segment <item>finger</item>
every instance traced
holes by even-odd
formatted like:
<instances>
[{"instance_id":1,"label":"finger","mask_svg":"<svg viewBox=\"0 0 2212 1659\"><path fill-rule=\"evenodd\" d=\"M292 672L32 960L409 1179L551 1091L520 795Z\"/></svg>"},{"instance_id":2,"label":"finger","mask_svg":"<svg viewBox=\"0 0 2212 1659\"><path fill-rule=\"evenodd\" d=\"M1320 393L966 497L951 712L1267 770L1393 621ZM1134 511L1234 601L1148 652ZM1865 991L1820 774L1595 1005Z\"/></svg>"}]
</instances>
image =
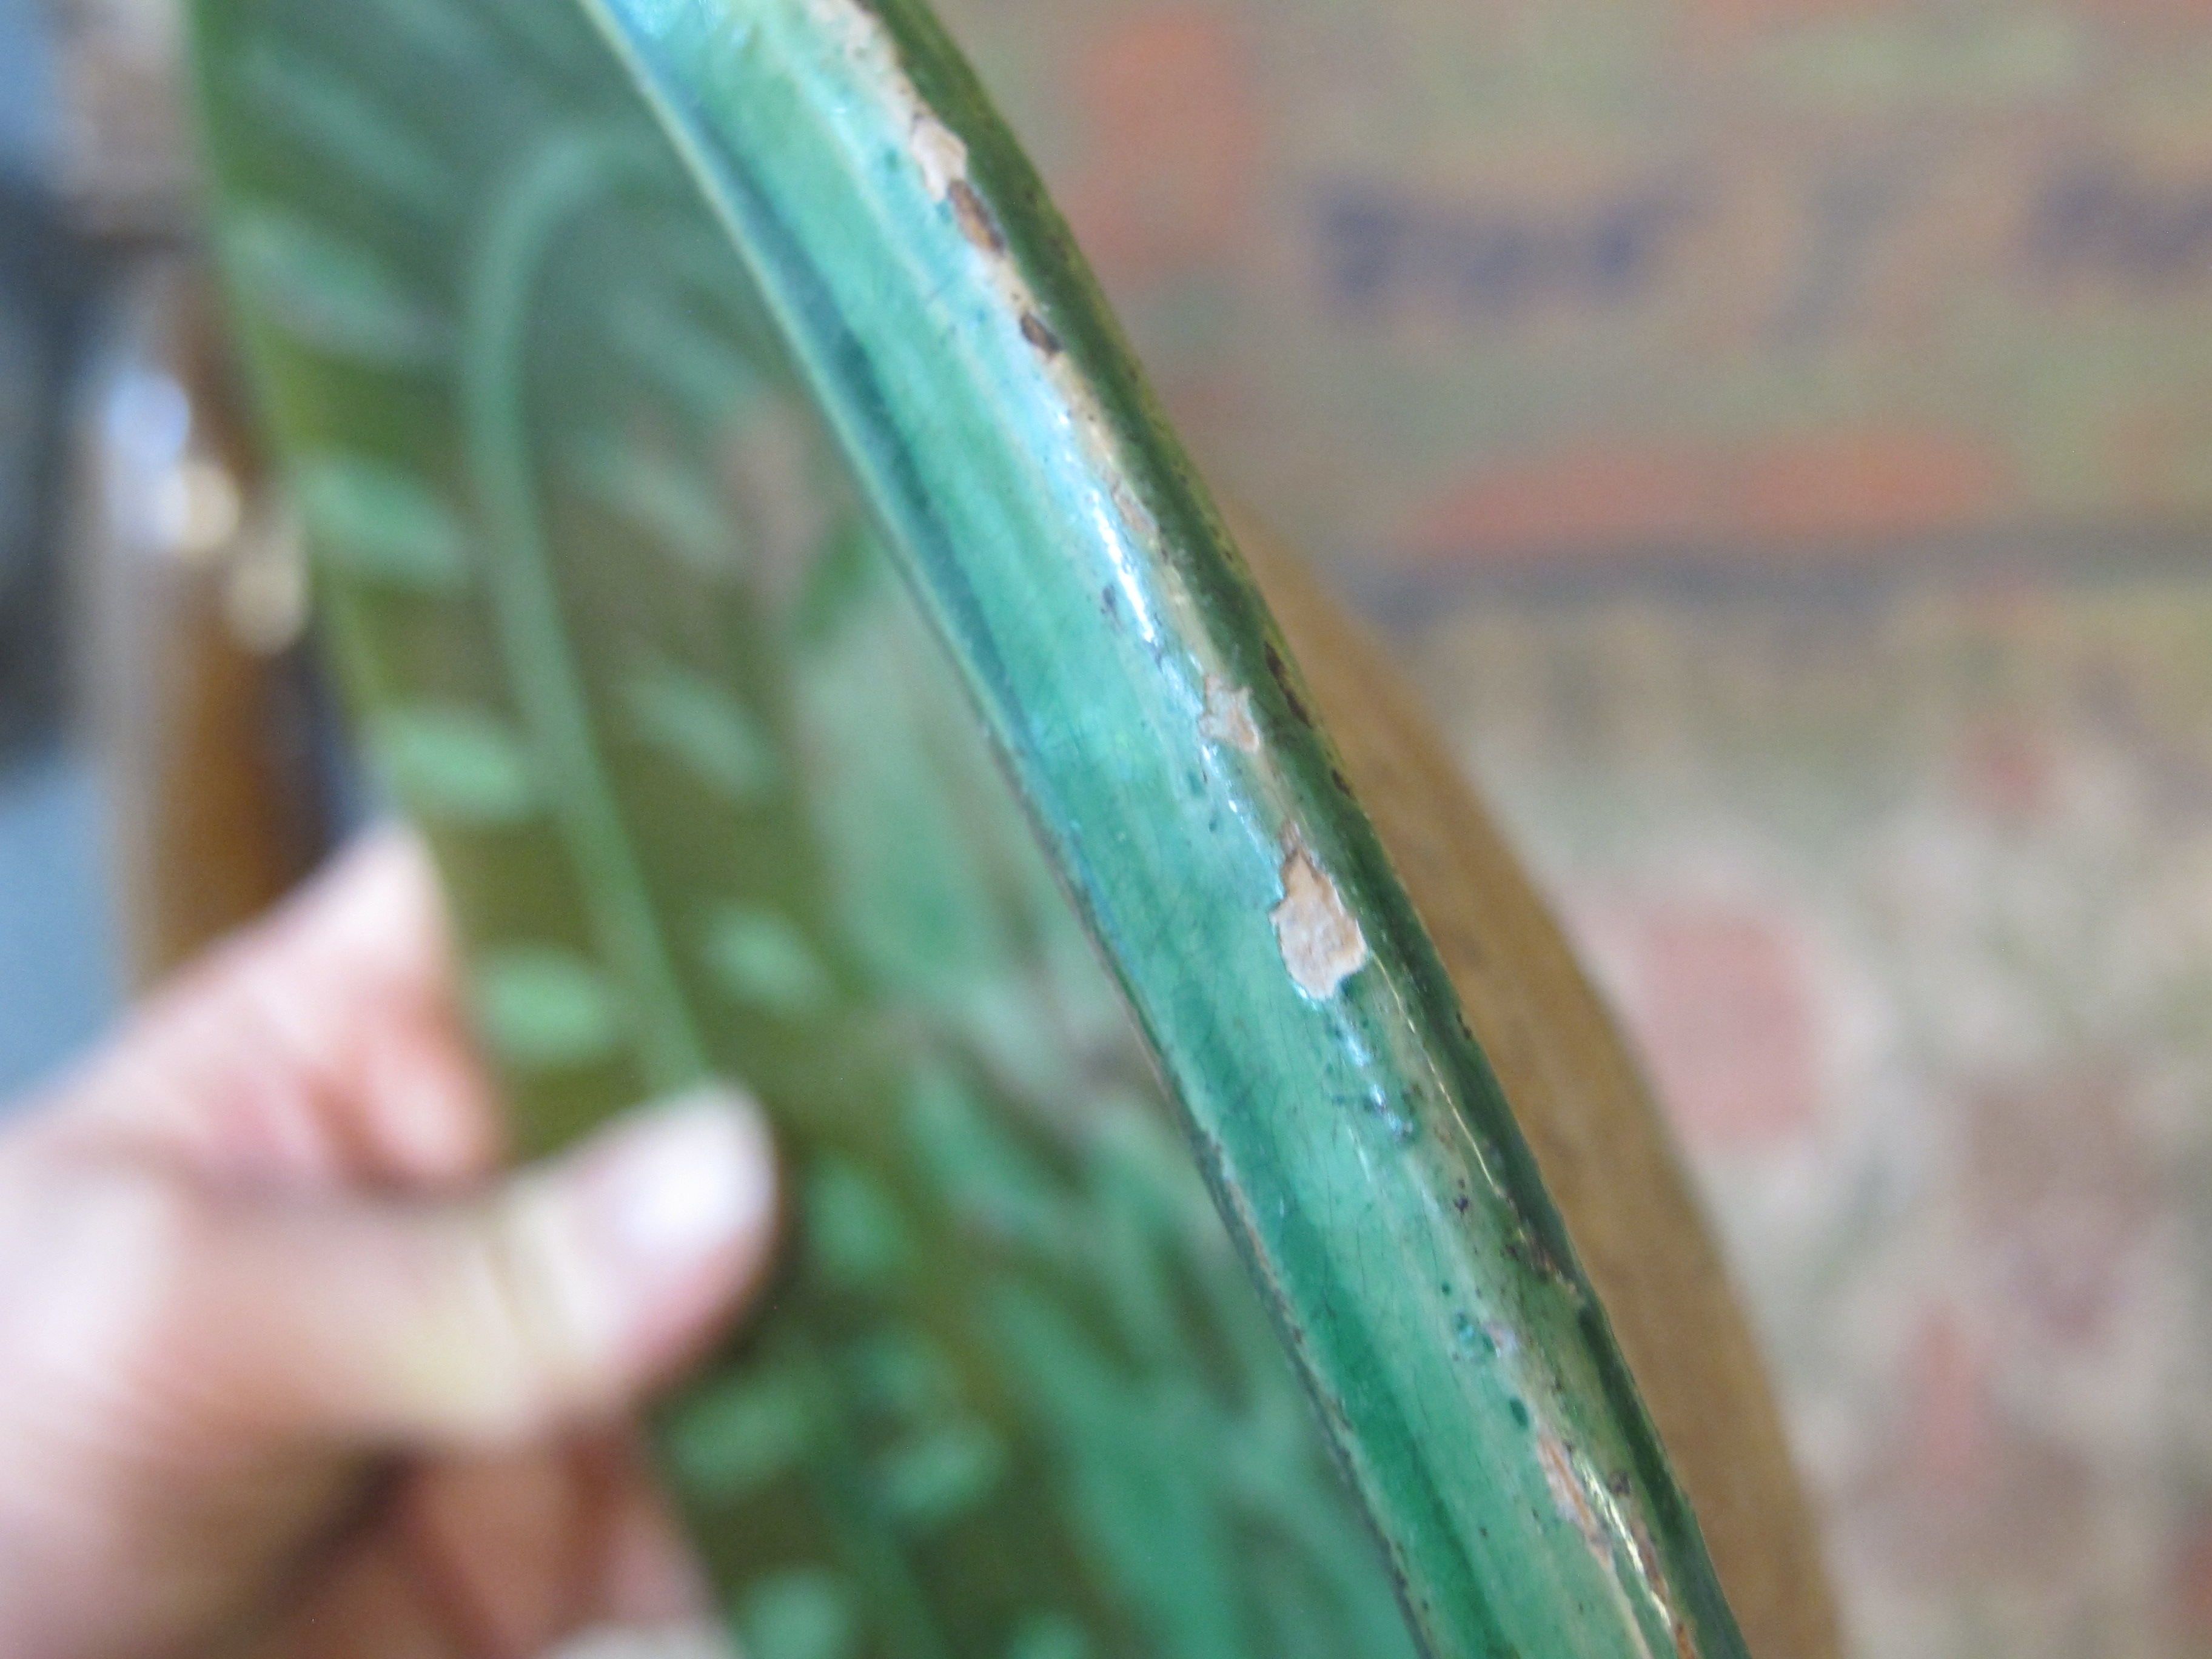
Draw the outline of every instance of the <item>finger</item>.
<instances>
[{"instance_id":1,"label":"finger","mask_svg":"<svg viewBox=\"0 0 2212 1659\"><path fill-rule=\"evenodd\" d=\"M698 1619L672 1625L601 1626L575 1634L540 1659L742 1659L733 1642L719 1623Z\"/></svg>"},{"instance_id":2,"label":"finger","mask_svg":"<svg viewBox=\"0 0 2212 1659\"><path fill-rule=\"evenodd\" d=\"M602 1624L658 1629L703 1618L712 1603L696 1563L666 1516L640 1458L634 1434L625 1427L501 1454L443 1461L416 1470L398 1496L392 1518L408 1535L425 1579L434 1582L455 1626L471 1632L475 1649L485 1653L539 1655L561 1638Z\"/></svg>"},{"instance_id":3,"label":"finger","mask_svg":"<svg viewBox=\"0 0 2212 1659\"><path fill-rule=\"evenodd\" d=\"M644 1630L681 1630L711 1621L714 1597L701 1562L678 1528L664 1494L639 1451L633 1446L620 1465L605 1510L606 1543L597 1617L617 1626Z\"/></svg>"},{"instance_id":4,"label":"finger","mask_svg":"<svg viewBox=\"0 0 2212 1659\"><path fill-rule=\"evenodd\" d=\"M776 1219L770 1137L756 1108L715 1091L636 1115L554 1165L516 1177L489 1200L434 1210L367 1202L256 1209L228 1226L204 1279L211 1322L230 1339L221 1370L258 1419L296 1431L418 1448L508 1446L620 1410L706 1341L765 1269Z\"/></svg>"},{"instance_id":5,"label":"finger","mask_svg":"<svg viewBox=\"0 0 2212 1659\"><path fill-rule=\"evenodd\" d=\"M596 1522L589 1483L580 1477L575 1450L567 1443L556 1443L437 1462L416 1471L396 1496L392 1521L406 1539L411 1557L454 1626L467 1632L471 1653L533 1656L580 1623L586 1602L589 1535Z\"/></svg>"},{"instance_id":6,"label":"finger","mask_svg":"<svg viewBox=\"0 0 2212 1659\"><path fill-rule=\"evenodd\" d=\"M404 1540L385 1528L365 1531L313 1580L298 1602L281 1613L274 1628L246 1649L253 1659L493 1659L452 1621L417 1571Z\"/></svg>"},{"instance_id":7,"label":"finger","mask_svg":"<svg viewBox=\"0 0 2212 1659\"><path fill-rule=\"evenodd\" d=\"M427 858L411 836L389 830L368 836L271 918L237 935L156 996L111 1056L76 1091L72 1111L90 1130L177 1152L209 1179L297 1188L371 1182L416 1188L453 1185L480 1176L498 1158L501 1139L494 1096L457 1014L445 917Z\"/></svg>"}]
</instances>

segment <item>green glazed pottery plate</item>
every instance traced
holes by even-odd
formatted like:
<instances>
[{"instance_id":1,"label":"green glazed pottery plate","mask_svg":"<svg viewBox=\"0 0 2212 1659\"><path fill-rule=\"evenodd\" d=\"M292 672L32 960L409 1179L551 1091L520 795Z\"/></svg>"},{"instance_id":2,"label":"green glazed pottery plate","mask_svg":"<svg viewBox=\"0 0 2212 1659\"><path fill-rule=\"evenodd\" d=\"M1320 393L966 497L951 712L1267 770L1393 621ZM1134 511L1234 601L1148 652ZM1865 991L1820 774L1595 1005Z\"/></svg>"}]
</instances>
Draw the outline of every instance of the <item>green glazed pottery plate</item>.
<instances>
[{"instance_id":1,"label":"green glazed pottery plate","mask_svg":"<svg viewBox=\"0 0 2212 1659\"><path fill-rule=\"evenodd\" d=\"M917 0L195 0L199 82L222 265L316 560L323 625L383 786L428 833L455 902L478 1024L533 1152L562 1145L627 1103L723 1074L760 1094L790 1150L797 1236L772 1310L659 1416L656 1445L750 1659L1449 1659L1742 1652L1698 1529L1453 982L1240 556L1147 392L1064 228L957 54Z\"/></svg>"}]
</instances>

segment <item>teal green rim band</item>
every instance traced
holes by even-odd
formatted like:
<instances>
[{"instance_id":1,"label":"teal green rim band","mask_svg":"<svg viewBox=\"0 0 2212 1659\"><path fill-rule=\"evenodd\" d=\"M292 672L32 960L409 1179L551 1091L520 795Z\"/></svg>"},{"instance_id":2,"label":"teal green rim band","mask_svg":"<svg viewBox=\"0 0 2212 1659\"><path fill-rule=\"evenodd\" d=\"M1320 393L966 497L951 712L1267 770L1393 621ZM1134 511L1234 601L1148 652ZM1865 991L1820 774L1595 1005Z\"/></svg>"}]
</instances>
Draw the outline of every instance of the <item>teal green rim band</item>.
<instances>
[{"instance_id":1,"label":"teal green rim band","mask_svg":"<svg viewBox=\"0 0 2212 1659\"><path fill-rule=\"evenodd\" d=\"M1206 1174L1270 1303L1394 1569L1415 1632L1431 1656L1739 1654L1743 1650L1695 1525L1527 1150L1374 830L1346 793L1289 659L1209 501L1162 420L1043 192L925 9L899 0L586 0L738 242L926 609L950 643L983 717L1180 1099Z\"/></svg>"}]
</instances>

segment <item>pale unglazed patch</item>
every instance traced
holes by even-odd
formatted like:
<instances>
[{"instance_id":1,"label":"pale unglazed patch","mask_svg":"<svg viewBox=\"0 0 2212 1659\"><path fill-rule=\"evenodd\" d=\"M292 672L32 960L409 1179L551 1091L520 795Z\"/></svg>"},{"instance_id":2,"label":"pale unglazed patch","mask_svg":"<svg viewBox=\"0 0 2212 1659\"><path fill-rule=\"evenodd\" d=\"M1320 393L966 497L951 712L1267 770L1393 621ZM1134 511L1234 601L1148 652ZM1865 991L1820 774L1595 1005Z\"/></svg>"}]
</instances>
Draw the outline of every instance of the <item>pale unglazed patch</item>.
<instances>
[{"instance_id":1,"label":"pale unglazed patch","mask_svg":"<svg viewBox=\"0 0 2212 1659\"><path fill-rule=\"evenodd\" d=\"M948 198L955 183L966 181L969 155L965 143L931 112L923 107L914 115L910 146L923 174L925 184L933 199L942 203Z\"/></svg>"},{"instance_id":2,"label":"pale unglazed patch","mask_svg":"<svg viewBox=\"0 0 2212 1659\"><path fill-rule=\"evenodd\" d=\"M1250 691L1217 674L1208 674L1205 679L1206 707L1200 723L1200 734L1210 743L1228 745L1250 756L1257 756L1261 750L1261 738L1253 710Z\"/></svg>"},{"instance_id":3,"label":"pale unglazed patch","mask_svg":"<svg viewBox=\"0 0 2212 1659\"><path fill-rule=\"evenodd\" d=\"M1547 1430L1538 1436L1539 1458L1557 1514L1573 1525L1606 1574L1615 1603L1620 1607L1625 1625L1633 1625L1635 1616L1626 1595L1622 1581L1613 1571L1615 1544L1624 1533L1633 1551L1636 1577L1643 1592L1657 1602L1668 1623L1675 1659L1700 1659L1694 1636L1687 1623L1670 1604L1663 1583L1655 1569L1656 1554L1647 1534L1605 1495L1602 1484L1574 1449Z\"/></svg>"},{"instance_id":4,"label":"pale unglazed patch","mask_svg":"<svg viewBox=\"0 0 2212 1659\"><path fill-rule=\"evenodd\" d=\"M1302 842L1292 840L1281 872L1285 898L1271 915L1284 959L1296 983L1307 995L1321 1001L1334 997L1345 981L1367 964L1370 953L1361 927L1345 904L1336 884L1317 863Z\"/></svg>"},{"instance_id":5,"label":"pale unglazed patch","mask_svg":"<svg viewBox=\"0 0 2212 1659\"><path fill-rule=\"evenodd\" d=\"M1584 1487L1570 1450L1549 1432L1540 1435L1538 1447L1540 1463L1558 1514L1574 1525L1594 1551L1603 1553L1609 1549L1610 1539L1601 1519Z\"/></svg>"},{"instance_id":6,"label":"pale unglazed patch","mask_svg":"<svg viewBox=\"0 0 2212 1659\"><path fill-rule=\"evenodd\" d=\"M831 29L848 53L873 60L876 69L889 80L896 104L908 114L910 148L932 198L941 204L948 199L956 183L966 182L969 157L966 143L945 125L927 104L899 62L894 44L881 23L854 0L813 0L811 9L816 18Z\"/></svg>"}]
</instances>

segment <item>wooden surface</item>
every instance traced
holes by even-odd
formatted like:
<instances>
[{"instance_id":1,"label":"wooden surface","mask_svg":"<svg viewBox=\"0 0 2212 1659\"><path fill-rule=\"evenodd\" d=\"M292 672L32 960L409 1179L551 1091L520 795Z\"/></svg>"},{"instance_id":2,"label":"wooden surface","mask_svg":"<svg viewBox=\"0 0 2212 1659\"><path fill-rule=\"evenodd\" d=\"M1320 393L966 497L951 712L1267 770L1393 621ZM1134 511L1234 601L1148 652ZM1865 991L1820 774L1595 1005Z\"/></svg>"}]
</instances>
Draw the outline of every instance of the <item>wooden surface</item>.
<instances>
[{"instance_id":1,"label":"wooden surface","mask_svg":"<svg viewBox=\"0 0 2212 1659\"><path fill-rule=\"evenodd\" d=\"M289 533L269 517L264 463L237 399L219 329L198 278L170 270L150 277L137 297L141 352L125 372L141 390L167 380L181 394L190 421L179 449L148 466L112 443L98 459L106 502L82 550L89 617L88 690L100 764L110 803L110 858L118 884L127 971L133 984L149 987L224 933L259 915L307 873L326 849L331 832L324 766L317 748L311 673L292 641L256 637L251 593L242 608L240 580L247 561L287 556L267 542ZM176 487L182 467L229 481L241 515L229 533L198 544L211 526L167 522L145 504Z\"/></svg>"}]
</instances>

